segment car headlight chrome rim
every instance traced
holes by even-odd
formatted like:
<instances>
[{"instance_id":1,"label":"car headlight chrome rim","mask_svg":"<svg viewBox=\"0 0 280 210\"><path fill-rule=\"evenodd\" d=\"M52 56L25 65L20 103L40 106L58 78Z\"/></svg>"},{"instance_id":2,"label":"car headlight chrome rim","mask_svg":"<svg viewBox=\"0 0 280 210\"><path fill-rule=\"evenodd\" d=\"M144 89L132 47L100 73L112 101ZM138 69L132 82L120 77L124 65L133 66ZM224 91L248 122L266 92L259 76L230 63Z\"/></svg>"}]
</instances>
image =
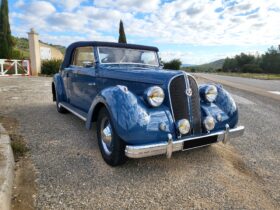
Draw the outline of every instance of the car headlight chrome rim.
<instances>
[{"instance_id":1,"label":"car headlight chrome rim","mask_svg":"<svg viewBox=\"0 0 280 210\"><path fill-rule=\"evenodd\" d=\"M205 128L209 131L213 130L215 126L215 121L213 117L212 116L208 116L204 119L203 123Z\"/></svg>"},{"instance_id":2,"label":"car headlight chrome rim","mask_svg":"<svg viewBox=\"0 0 280 210\"><path fill-rule=\"evenodd\" d=\"M208 102L212 102L215 101L216 98L218 93L216 86L212 85L210 85L206 88L205 93L205 97Z\"/></svg>"},{"instance_id":3,"label":"car headlight chrome rim","mask_svg":"<svg viewBox=\"0 0 280 210\"><path fill-rule=\"evenodd\" d=\"M185 134L187 134L190 130L190 124L188 120L186 119L182 119L177 122L177 127L180 133L184 135Z\"/></svg>"},{"instance_id":4,"label":"car headlight chrome rim","mask_svg":"<svg viewBox=\"0 0 280 210\"><path fill-rule=\"evenodd\" d=\"M148 88L146 92L146 99L149 104L154 107L158 107L159 106L163 103L165 96L164 92L162 88L158 86L154 86L149 88Z\"/></svg>"}]
</instances>

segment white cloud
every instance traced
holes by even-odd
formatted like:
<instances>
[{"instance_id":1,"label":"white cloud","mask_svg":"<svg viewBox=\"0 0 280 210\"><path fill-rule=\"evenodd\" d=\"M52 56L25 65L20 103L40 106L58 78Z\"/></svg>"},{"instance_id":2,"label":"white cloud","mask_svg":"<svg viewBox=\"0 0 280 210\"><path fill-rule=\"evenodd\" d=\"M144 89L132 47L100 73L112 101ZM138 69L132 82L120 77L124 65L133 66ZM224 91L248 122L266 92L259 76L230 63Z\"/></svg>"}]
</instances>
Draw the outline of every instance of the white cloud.
<instances>
[{"instance_id":1,"label":"white cloud","mask_svg":"<svg viewBox=\"0 0 280 210\"><path fill-rule=\"evenodd\" d=\"M24 4L24 0L19 0L15 2L14 6L17 8L23 7L25 3Z\"/></svg>"},{"instance_id":2,"label":"white cloud","mask_svg":"<svg viewBox=\"0 0 280 210\"><path fill-rule=\"evenodd\" d=\"M27 4L23 5L24 4L20 5L23 7L24 5L23 11L24 11L26 15L31 15L35 17L33 18L38 18L47 16L53 14L56 10L54 6L50 3L46 1L32 1L30 4L26 5Z\"/></svg>"},{"instance_id":3,"label":"white cloud","mask_svg":"<svg viewBox=\"0 0 280 210\"><path fill-rule=\"evenodd\" d=\"M158 9L160 2L160 0L95 0L94 3L96 7L110 8L114 8L123 11L137 12L146 13L152 12Z\"/></svg>"},{"instance_id":4,"label":"white cloud","mask_svg":"<svg viewBox=\"0 0 280 210\"><path fill-rule=\"evenodd\" d=\"M50 1L58 5L63 9L67 11L72 11L77 8L81 5L81 3L85 2L87 0L62 0L58 1L56 0L52 0Z\"/></svg>"},{"instance_id":5,"label":"white cloud","mask_svg":"<svg viewBox=\"0 0 280 210\"><path fill-rule=\"evenodd\" d=\"M160 2L160 0L83 0L63 0L59 1L53 0L37 1L33 0L30 2L22 0L18 0L15 4L15 11L10 12L11 26L14 34L22 36L26 36L26 31L33 27L38 31L42 38L62 44L83 39L86 40L108 40L113 41L117 39L118 33L118 25L121 18L124 22L125 30L129 41L146 44L144 43L148 40L160 46L164 44L173 44L203 46L213 46L234 45L238 46L247 45L278 45L280 41L279 29L280 7L280 0L240 0L228 1L218 0L214 1L196 0L176 0L169 2ZM210 59L220 56L217 54L213 55L207 52L202 55L193 55L183 52L178 52L175 48L174 52L165 52L162 54L165 59L178 57L184 59L184 62L193 63L192 60L196 62L201 62L206 58ZM186 58L192 58L187 61Z\"/></svg>"}]
</instances>

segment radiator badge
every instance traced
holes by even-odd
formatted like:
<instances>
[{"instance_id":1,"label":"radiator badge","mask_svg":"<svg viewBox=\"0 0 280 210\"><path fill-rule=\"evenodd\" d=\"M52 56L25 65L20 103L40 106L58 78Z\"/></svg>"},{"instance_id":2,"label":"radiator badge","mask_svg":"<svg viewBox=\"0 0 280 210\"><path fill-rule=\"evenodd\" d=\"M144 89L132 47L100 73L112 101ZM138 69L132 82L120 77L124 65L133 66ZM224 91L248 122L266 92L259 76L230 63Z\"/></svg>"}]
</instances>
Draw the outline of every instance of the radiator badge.
<instances>
[{"instance_id":1,"label":"radiator badge","mask_svg":"<svg viewBox=\"0 0 280 210\"><path fill-rule=\"evenodd\" d=\"M187 90L186 88L185 94L190 97L191 95L192 97L192 91L189 87Z\"/></svg>"}]
</instances>

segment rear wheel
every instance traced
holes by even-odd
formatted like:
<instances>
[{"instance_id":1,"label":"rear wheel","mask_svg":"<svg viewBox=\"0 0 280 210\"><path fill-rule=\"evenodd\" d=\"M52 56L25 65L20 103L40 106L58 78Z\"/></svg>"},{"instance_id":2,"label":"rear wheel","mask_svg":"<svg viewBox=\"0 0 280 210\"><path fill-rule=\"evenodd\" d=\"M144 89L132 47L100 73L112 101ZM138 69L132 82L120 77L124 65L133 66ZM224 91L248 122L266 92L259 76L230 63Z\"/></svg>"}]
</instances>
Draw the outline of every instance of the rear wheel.
<instances>
[{"instance_id":1,"label":"rear wheel","mask_svg":"<svg viewBox=\"0 0 280 210\"><path fill-rule=\"evenodd\" d=\"M125 155L125 144L122 139L120 139L118 135L116 133L110 117L109 113L106 108L102 108L99 113L97 123L97 135L99 147L103 158L106 163L112 166L115 166L120 165L126 162L127 158Z\"/></svg>"}]
</instances>

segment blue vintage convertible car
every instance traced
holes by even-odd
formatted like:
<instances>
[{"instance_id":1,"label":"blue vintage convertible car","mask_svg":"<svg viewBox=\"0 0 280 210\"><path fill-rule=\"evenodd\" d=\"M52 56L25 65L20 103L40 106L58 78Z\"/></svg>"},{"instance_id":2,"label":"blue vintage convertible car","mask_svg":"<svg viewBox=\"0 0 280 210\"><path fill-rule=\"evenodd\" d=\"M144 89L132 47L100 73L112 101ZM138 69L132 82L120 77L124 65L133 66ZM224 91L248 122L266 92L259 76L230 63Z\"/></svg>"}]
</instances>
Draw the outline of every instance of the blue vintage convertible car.
<instances>
[{"instance_id":1,"label":"blue vintage convertible car","mask_svg":"<svg viewBox=\"0 0 280 210\"><path fill-rule=\"evenodd\" d=\"M90 129L93 123L96 122L98 143L103 159L110 165L114 166L122 164L129 158L139 158L156 155L166 154L169 159L173 152L187 150L220 142L226 143L229 139L243 135L244 126L237 127L238 119L238 109L230 94L219 84L205 84L198 86L194 77L184 71L163 70L158 58L158 49L154 47L104 42L77 42L72 44L67 48L65 57L59 73L54 75L52 86L53 100L56 101L57 111L61 113L71 112L85 122L86 128Z\"/></svg>"}]
</instances>

